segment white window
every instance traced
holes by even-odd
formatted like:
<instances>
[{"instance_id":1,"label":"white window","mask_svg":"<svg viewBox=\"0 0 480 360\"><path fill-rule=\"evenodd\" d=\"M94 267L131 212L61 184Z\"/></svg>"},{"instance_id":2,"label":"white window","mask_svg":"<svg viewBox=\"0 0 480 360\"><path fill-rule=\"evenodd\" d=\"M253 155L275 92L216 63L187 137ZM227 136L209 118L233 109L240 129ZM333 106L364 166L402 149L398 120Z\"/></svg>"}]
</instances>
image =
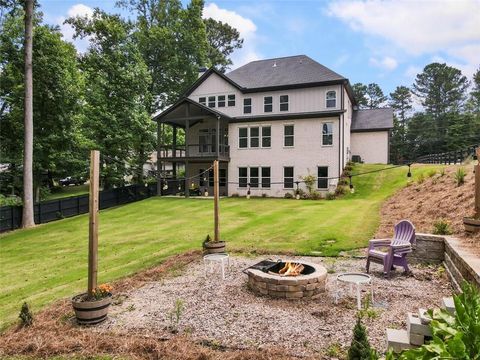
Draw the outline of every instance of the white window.
<instances>
[{"instance_id":1,"label":"white window","mask_svg":"<svg viewBox=\"0 0 480 360\"><path fill-rule=\"evenodd\" d=\"M262 126L262 146L263 148L267 148L271 147L271 127L269 126Z\"/></svg>"},{"instance_id":2,"label":"white window","mask_svg":"<svg viewBox=\"0 0 480 360\"><path fill-rule=\"evenodd\" d=\"M239 187L243 187L246 188L248 183L248 168L246 167L240 167L239 170Z\"/></svg>"},{"instance_id":3,"label":"white window","mask_svg":"<svg viewBox=\"0 0 480 360\"><path fill-rule=\"evenodd\" d=\"M333 145L333 123L323 123L322 128L322 145L325 146L329 146Z\"/></svg>"},{"instance_id":4,"label":"white window","mask_svg":"<svg viewBox=\"0 0 480 360\"><path fill-rule=\"evenodd\" d=\"M201 97L200 96L199 101L200 104L205 106L206 104L206 97Z\"/></svg>"},{"instance_id":5,"label":"white window","mask_svg":"<svg viewBox=\"0 0 480 360\"><path fill-rule=\"evenodd\" d=\"M252 167L250 168L249 169L249 173L250 177L249 178L250 187L254 188L258 188L259 186L259 168L257 167Z\"/></svg>"},{"instance_id":6,"label":"white window","mask_svg":"<svg viewBox=\"0 0 480 360\"><path fill-rule=\"evenodd\" d=\"M235 94L230 94L232 95L228 95L228 106L230 107L235 106Z\"/></svg>"},{"instance_id":7,"label":"white window","mask_svg":"<svg viewBox=\"0 0 480 360\"><path fill-rule=\"evenodd\" d=\"M258 127L251 127L249 128L250 138L250 147L253 148L258 148L260 145L260 139L259 141L260 135L260 128Z\"/></svg>"},{"instance_id":8,"label":"white window","mask_svg":"<svg viewBox=\"0 0 480 360\"><path fill-rule=\"evenodd\" d=\"M225 95L221 95L219 96L218 97L218 107L225 107Z\"/></svg>"},{"instance_id":9,"label":"white window","mask_svg":"<svg viewBox=\"0 0 480 360\"><path fill-rule=\"evenodd\" d=\"M262 167L261 170L261 184L262 188L270 188L271 184L271 174L270 167Z\"/></svg>"},{"instance_id":10,"label":"white window","mask_svg":"<svg viewBox=\"0 0 480 360\"><path fill-rule=\"evenodd\" d=\"M286 189L290 189L294 187L294 167L284 167L284 188Z\"/></svg>"},{"instance_id":11,"label":"white window","mask_svg":"<svg viewBox=\"0 0 480 360\"><path fill-rule=\"evenodd\" d=\"M336 91L331 90L333 91L328 91L326 94L326 107L329 108L335 108L336 106Z\"/></svg>"},{"instance_id":12,"label":"white window","mask_svg":"<svg viewBox=\"0 0 480 360\"><path fill-rule=\"evenodd\" d=\"M284 146L287 147L293 147L294 145L294 125L284 125Z\"/></svg>"},{"instance_id":13,"label":"white window","mask_svg":"<svg viewBox=\"0 0 480 360\"><path fill-rule=\"evenodd\" d=\"M248 148L248 128L244 127L245 128L239 128L239 148Z\"/></svg>"},{"instance_id":14,"label":"white window","mask_svg":"<svg viewBox=\"0 0 480 360\"><path fill-rule=\"evenodd\" d=\"M319 166L317 170L317 187L320 189L328 189L328 167L324 166Z\"/></svg>"},{"instance_id":15,"label":"white window","mask_svg":"<svg viewBox=\"0 0 480 360\"><path fill-rule=\"evenodd\" d=\"M252 99L250 98L245 98L243 101L244 108L243 110L244 114L250 114L252 111Z\"/></svg>"},{"instance_id":16,"label":"white window","mask_svg":"<svg viewBox=\"0 0 480 360\"><path fill-rule=\"evenodd\" d=\"M268 97L264 97L264 112L272 112L273 110L273 97L271 96L266 96Z\"/></svg>"},{"instance_id":17,"label":"white window","mask_svg":"<svg viewBox=\"0 0 480 360\"><path fill-rule=\"evenodd\" d=\"M289 96L287 95L281 95L280 98L280 111L288 111L289 109Z\"/></svg>"},{"instance_id":18,"label":"white window","mask_svg":"<svg viewBox=\"0 0 480 360\"><path fill-rule=\"evenodd\" d=\"M216 97L214 96L209 96L208 99L208 107L214 108L216 104Z\"/></svg>"}]
</instances>

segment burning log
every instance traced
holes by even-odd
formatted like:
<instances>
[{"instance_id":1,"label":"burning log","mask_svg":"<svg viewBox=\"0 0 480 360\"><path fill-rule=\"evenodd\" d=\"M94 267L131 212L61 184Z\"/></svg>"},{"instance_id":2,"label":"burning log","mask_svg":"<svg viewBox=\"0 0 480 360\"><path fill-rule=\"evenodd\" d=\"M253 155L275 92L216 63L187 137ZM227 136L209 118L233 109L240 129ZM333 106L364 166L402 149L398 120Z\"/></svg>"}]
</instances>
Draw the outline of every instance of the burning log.
<instances>
[{"instance_id":1,"label":"burning log","mask_svg":"<svg viewBox=\"0 0 480 360\"><path fill-rule=\"evenodd\" d=\"M304 266L300 263L298 263L286 262L285 266L281 269L279 270L279 274L282 276L297 276L301 275L302 271L304 270Z\"/></svg>"}]
</instances>

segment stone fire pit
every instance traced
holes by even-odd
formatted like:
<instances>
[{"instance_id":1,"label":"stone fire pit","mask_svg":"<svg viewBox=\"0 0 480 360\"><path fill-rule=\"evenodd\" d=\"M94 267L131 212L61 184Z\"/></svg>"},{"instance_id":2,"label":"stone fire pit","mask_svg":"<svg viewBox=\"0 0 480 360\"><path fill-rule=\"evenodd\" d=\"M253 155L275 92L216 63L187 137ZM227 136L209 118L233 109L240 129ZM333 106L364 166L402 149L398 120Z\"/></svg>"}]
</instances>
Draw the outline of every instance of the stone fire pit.
<instances>
[{"instance_id":1,"label":"stone fire pit","mask_svg":"<svg viewBox=\"0 0 480 360\"><path fill-rule=\"evenodd\" d=\"M249 268L245 271L248 276L248 287L255 293L259 295L267 295L275 298L296 299L308 298L312 299L319 298L325 290L325 286L327 275L327 270L321 265L303 261L293 260L292 263L303 265L303 269L300 275L296 276L283 276L277 272L283 268L288 261L284 261L275 263L267 261L263 261Z\"/></svg>"}]
</instances>

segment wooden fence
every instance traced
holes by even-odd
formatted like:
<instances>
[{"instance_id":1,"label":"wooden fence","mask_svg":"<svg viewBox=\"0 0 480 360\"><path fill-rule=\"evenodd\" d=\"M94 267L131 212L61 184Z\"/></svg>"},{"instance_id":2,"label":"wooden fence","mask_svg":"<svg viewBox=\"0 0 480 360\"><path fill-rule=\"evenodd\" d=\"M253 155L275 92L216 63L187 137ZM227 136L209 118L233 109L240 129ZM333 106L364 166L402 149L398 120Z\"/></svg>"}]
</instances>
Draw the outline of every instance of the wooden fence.
<instances>
[{"instance_id":1,"label":"wooden fence","mask_svg":"<svg viewBox=\"0 0 480 360\"><path fill-rule=\"evenodd\" d=\"M447 152L427 155L417 158L415 162L421 163L432 164L457 164L461 163L470 156L475 159L476 158L475 149L479 147L480 145L476 145L460 150Z\"/></svg>"}]
</instances>

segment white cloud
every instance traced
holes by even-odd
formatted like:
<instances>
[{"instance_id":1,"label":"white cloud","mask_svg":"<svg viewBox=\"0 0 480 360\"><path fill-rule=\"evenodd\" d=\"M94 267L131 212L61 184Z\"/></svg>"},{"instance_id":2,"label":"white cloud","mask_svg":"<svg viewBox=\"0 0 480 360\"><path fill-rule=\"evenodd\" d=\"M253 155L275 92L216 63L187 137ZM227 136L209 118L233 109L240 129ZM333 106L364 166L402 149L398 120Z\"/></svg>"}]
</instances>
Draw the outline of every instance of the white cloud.
<instances>
[{"instance_id":1,"label":"white cloud","mask_svg":"<svg viewBox=\"0 0 480 360\"><path fill-rule=\"evenodd\" d=\"M236 29L240 32L240 37L244 39L243 47L239 50L235 50L232 55L233 67L239 67L251 61L257 60L261 58L256 48L258 37L256 31L257 31L257 27L252 20L244 17L234 11L220 8L214 3L209 3L204 7L203 16L205 18L213 18L214 20L221 21L228 24Z\"/></svg>"},{"instance_id":2,"label":"white cloud","mask_svg":"<svg viewBox=\"0 0 480 360\"><path fill-rule=\"evenodd\" d=\"M388 43L404 53L412 55L419 55L445 53L457 58L462 69L470 73L472 67L478 66L480 42L480 0L407 1L389 0L382 1L376 0L345 0L330 3L327 9L327 13L342 20L354 30L386 40Z\"/></svg>"},{"instance_id":3,"label":"white cloud","mask_svg":"<svg viewBox=\"0 0 480 360\"><path fill-rule=\"evenodd\" d=\"M67 12L67 16L64 16L57 18L57 22L63 35L65 40L73 43L76 47L79 52L85 52L88 46L88 38L82 39L73 39L74 31L73 27L68 24L64 24L65 20L70 17L84 16L91 17L93 14L94 10L90 7L80 3L74 5L69 8Z\"/></svg>"},{"instance_id":4,"label":"white cloud","mask_svg":"<svg viewBox=\"0 0 480 360\"><path fill-rule=\"evenodd\" d=\"M394 58L387 56L386 56L381 59L378 59L373 57L369 59L370 64L376 67L379 67L385 70L389 70L389 71L393 70L398 66L398 62Z\"/></svg>"}]
</instances>

